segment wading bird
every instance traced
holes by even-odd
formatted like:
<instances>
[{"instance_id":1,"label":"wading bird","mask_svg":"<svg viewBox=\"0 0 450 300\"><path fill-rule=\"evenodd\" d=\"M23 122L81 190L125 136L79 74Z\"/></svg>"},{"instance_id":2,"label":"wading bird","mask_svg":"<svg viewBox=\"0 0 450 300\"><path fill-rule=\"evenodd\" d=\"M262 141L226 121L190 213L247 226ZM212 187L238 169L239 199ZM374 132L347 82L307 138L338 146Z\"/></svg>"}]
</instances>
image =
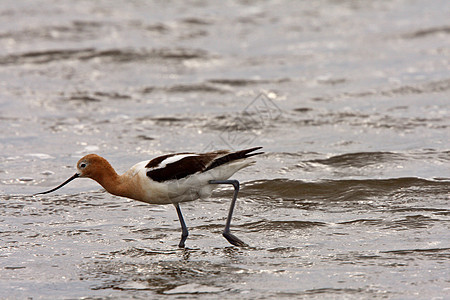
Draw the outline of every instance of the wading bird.
<instances>
[{"instance_id":1,"label":"wading bird","mask_svg":"<svg viewBox=\"0 0 450 300\"><path fill-rule=\"evenodd\" d=\"M112 194L152 204L173 204L176 208L182 231L179 247L184 247L189 233L178 203L190 201L210 196L214 188L219 184L230 184L234 186L234 191L223 235L230 243L236 246L248 246L244 242L229 232L233 212L239 189L239 181L229 179L232 175L241 169L255 163L250 157L264 152L253 152L263 147L256 147L250 149L235 151L222 150L198 154L194 153L180 153L164 155L151 160L138 163L122 175L118 175L114 169L106 159L95 154L89 154L80 159L77 164L77 173L55 188L34 195L50 193L62 187L71 181L79 177L91 178L100 184L107 191Z\"/></svg>"}]
</instances>

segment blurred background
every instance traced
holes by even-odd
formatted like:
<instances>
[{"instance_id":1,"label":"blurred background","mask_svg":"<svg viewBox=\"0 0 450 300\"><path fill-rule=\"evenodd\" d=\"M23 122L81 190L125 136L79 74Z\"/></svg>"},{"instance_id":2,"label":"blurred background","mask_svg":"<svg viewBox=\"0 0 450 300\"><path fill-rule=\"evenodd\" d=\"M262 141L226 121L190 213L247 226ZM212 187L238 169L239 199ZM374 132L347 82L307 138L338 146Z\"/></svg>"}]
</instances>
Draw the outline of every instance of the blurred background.
<instances>
[{"instance_id":1,"label":"blurred background","mask_svg":"<svg viewBox=\"0 0 450 300\"><path fill-rule=\"evenodd\" d=\"M0 10L0 219L1 259L0 286L7 298L39 296L52 298L105 297L120 298L189 295L252 298L280 297L329 298L430 298L448 295L448 273L450 250L448 221L449 180L450 2L442 0L337 1L63 1L39 0L35 1L3 1ZM234 221L234 232L255 248L241 250L231 246L220 236L232 191L228 189L219 190L210 200L186 203L182 208L191 231L186 250L178 250L179 227L173 206L149 206L105 194L94 181L77 180L56 193L36 198L30 195L57 185L74 173L76 160L91 152L106 157L120 174L136 163L165 153L243 148L263 145L266 155L259 157L256 165L235 175L243 184Z\"/></svg>"}]
</instances>

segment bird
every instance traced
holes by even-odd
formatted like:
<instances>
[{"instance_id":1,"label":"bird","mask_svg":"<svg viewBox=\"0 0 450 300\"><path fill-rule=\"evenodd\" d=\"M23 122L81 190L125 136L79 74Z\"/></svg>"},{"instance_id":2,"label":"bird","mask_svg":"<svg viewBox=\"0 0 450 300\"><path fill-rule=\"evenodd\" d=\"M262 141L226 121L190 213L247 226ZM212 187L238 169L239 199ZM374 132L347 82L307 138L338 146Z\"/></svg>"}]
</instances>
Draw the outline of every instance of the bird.
<instances>
[{"instance_id":1,"label":"bird","mask_svg":"<svg viewBox=\"0 0 450 300\"><path fill-rule=\"evenodd\" d=\"M239 180L228 179L234 174L241 169L254 164L255 160L249 158L265 152L255 152L263 147L255 147L238 151L220 150L203 153L193 153L187 152L168 154L137 163L120 176L106 159L96 154L89 154L81 158L77 163L77 172L58 186L50 190L34 194L33 196L47 194L55 191L77 178L89 178L94 180L98 183L108 192L114 195L128 198L147 203L160 205L169 204L174 205L180 222L182 234L178 246L185 249L185 242L189 233L180 208L180 203L209 197L214 189L220 184L228 184L233 186L234 190L224 230L222 234L230 244L240 247L249 247L246 243L231 233L230 229L233 212L240 186Z\"/></svg>"}]
</instances>

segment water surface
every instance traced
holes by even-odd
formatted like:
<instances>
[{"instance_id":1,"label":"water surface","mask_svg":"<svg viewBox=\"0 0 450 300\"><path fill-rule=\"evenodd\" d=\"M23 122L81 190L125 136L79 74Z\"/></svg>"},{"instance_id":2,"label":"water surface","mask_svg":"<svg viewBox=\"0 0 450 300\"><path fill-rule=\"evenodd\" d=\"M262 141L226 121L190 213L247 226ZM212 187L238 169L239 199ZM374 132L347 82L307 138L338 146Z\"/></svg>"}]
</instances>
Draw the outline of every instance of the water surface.
<instances>
[{"instance_id":1,"label":"water surface","mask_svg":"<svg viewBox=\"0 0 450 300\"><path fill-rule=\"evenodd\" d=\"M208 2L86 1L40 1L6 1L0 10L2 21L0 28L0 285L4 298L182 298L187 296L253 299L276 298L370 298L417 299L446 298L449 292L449 139L449 12L449 1L392 1L356 3L352 1L231 1L221 4ZM55 193L36 197L30 195L56 186L75 172L75 162L84 155L95 152L107 158L120 173L139 161L169 152L243 148L263 145L266 154L258 157L255 165L235 175L243 184L232 225L233 232L252 247L234 248L221 236L232 192L228 187L217 190L210 199L181 205L191 234L184 249L177 248L181 230L173 206L152 206L109 195L88 179L79 179Z\"/></svg>"}]
</instances>

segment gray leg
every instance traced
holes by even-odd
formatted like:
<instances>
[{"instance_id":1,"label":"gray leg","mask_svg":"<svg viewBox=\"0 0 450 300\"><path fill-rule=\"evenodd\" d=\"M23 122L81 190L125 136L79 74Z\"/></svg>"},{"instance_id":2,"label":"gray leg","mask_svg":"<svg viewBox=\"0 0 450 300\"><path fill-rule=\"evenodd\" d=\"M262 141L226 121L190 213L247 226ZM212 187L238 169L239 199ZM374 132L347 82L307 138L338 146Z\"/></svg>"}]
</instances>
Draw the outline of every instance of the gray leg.
<instances>
[{"instance_id":1,"label":"gray leg","mask_svg":"<svg viewBox=\"0 0 450 300\"><path fill-rule=\"evenodd\" d=\"M184 219L182 215L181 210L178 203L175 203L174 205L177 211L178 217L181 225L182 231L181 239L179 243L179 247L182 248L186 247L185 246L185 242L189 234L188 229L185 223Z\"/></svg>"},{"instance_id":2,"label":"gray leg","mask_svg":"<svg viewBox=\"0 0 450 300\"><path fill-rule=\"evenodd\" d=\"M212 184L229 184L233 185L234 189L234 194L231 202L229 211L224 231L223 232L223 236L233 245L243 247L249 246L247 244L232 234L231 235L230 229L231 221L234 208L237 197L239 190L239 181L235 180L210 180L209 183Z\"/></svg>"}]
</instances>

